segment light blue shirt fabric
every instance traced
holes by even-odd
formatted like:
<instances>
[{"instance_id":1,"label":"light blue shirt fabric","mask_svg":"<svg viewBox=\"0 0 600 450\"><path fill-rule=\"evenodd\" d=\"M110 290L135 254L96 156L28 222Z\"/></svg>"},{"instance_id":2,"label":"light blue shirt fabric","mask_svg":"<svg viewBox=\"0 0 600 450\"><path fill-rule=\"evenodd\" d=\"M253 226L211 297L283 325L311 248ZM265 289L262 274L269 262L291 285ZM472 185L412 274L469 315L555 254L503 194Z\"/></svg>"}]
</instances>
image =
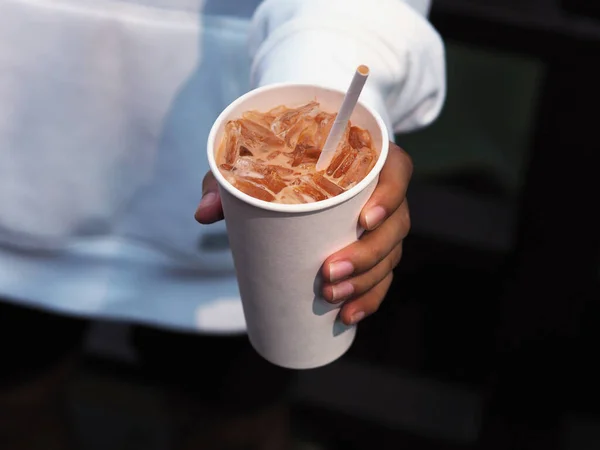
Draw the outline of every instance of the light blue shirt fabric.
<instances>
[{"instance_id":1,"label":"light blue shirt fabric","mask_svg":"<svg viewBox=\"0 0 600 450\"><path fill-rule=\"evenodd\" d=\"M208 168L205 146L209 129L221 110L254 85L283 81L314 81L345 89L357 62L370 64L374 82L362 95L399 131L426 125L438 115L445 92L442 42L424 17L429 1L374 0L370 3L356 0L265 0L254 22L250 22L260 0L0 0L0 299L86 317L107 318L159 325L169 328L220 333L244 332L245 325L224 225L199 226L192 217L201 195L201 181ZM357 43L347 41L348 32L356 35ZM312 38L324 45L315 48Z\"/></svg>"}]
</instances>

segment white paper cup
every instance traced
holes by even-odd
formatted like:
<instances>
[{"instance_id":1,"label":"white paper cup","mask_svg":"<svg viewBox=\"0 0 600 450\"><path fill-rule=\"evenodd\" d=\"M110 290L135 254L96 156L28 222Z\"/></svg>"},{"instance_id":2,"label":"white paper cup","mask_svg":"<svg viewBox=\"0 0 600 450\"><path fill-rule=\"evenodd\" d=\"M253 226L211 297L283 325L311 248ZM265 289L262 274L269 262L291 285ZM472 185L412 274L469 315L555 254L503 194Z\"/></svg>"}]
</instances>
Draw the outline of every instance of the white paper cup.
<instances>
[{"instance_id":1,"label":"white paper cup","mask_svg":"<svg viewBox=\"0 0 600 450\"><path fill-rule=\"evenodd\" d=\"M337 359L349 349L355 337L356 326L346 326L338 319L339 307L326 302L320 295L320 270L325 259L335 252L356 241L362 232L358 224L359 213L375 188L389 149L388 135L384 122L376 112L359 102L351 118L352 124L369 130L379 157L372 171L356 186L340 195L320 202L292 205L271 203L254 198L236 189L220 173L215 158L223 135L225 124L230 120L239 118L247 110L266 111L280 105L295 107L316 99L324 111L337 112L345 96L343 92L313 85L291 84L276 84L256 89L237 99L222 112L212 127L208 140L208 158L211 169L218 182L250 341L257 352L271 363L288 368L307 369L325 365Z\"/></svg>"}]
</instances>

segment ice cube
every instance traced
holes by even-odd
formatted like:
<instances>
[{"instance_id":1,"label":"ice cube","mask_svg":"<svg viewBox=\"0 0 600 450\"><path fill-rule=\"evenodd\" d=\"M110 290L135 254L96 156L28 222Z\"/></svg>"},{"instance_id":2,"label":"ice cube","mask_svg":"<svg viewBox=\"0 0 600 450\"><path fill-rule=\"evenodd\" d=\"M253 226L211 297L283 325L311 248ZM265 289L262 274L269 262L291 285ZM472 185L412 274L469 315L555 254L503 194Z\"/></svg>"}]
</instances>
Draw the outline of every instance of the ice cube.
<instances>
[{"instance_id":1,"label":"ice cube","mask_svg":"<svg viewBox=\"0 0 600 450\"><path fill-rule=\"evenodd\" d=\"M316 164L321 152L319 148L312 146L307 146L298 144L293 154L292 167L297 167L303 164L305 168L312 164Z\"/></svg>"},{"instance_id":2,"label":"ice cube","mask_svg":"<svg viewBox=\"0 0 600 450\"><path fill-rule=\"evenodd\" d=\"M368 130L363 130L355 126L351 126L348 137L349 143L353 148L359 150L365 147L367 148L371 148L371 138L370 134Z\"/></svg>"},{"instance_id":3,"label":"ice cube","mask_svg":"<svg viewBox=\"0 0 600 450\"><path fill-rule=\"evenodd\" d=\"M305 203L319 201L324 200L328 198L328 196L320 190L311 184L306 183L293 187L293 192L304 201L301 202Z\"/></svg>"},{"instance_id":4,"label":"ice cube","mask_svg":"<svg viewBox=\"0 0 600 450\"><path fill-rule=\"evenodd\" d=\"M287 186L287 184L276 171L272 170L268 172L268 173L262 181L266 188L267 188L276 195L283 189Z\"/></svg>"},{"instance_id":5,"label":"ice cube","mask_svg":"<svg viewBox=\"0 0 600 450\"><path fill-rule=\"evenodd\" d=\"M315 136L315 145L322 149L330 132L334 122L336 114L320 113L315 119L318 125L318 130Z\"/></svg>"},{"instance_id":6,"label":"ice cube","mask_svg":"<svg viewBox=\"0 0 600 450\"><path fill-rule=\"evenodd\" d=\"M365 177L372 167L375 154L368 148L363 148L356 158L355 157L351 165L347 170L343 178L339 181L339 185L343 188L346 189L359 182Z\"/></svg>"},{"instance_id":7,"label":"ice cube","mask_svg":"<svg viewBox=\"0 0 600 450\"><path fill-rule=\"evenodd\" d=\"M331 196L336 196L344 192L344 189L328 179L320 173L315 173L312 177L313 182L322 190Z\"/></svg>"},{"instance_id":8,"label":"ice cube","mask_svg":"<svg viewBox=\"0 0 600 450\"><path fill-rule=\"evenodd\" d=\"M348 143L348 139L350 130L350 126L347 126L341 139L339 143L333 158L330 163L326 171L327 175L332 175L340 166L347 157L348 153L352 152L352 148Z\"/></svg>"},{"instance_id":9,"label":"ice cube","mask_svg":"<svg viewBox=\"0 0 600 450\"><path fill-rule=\"evenodd\" d=\"M268 165L269 169L275 172L279 175L283 177L289 177L293 175L295 173L293 169L288 168L277 165Z\"/></svg>"},{"instance_id":10,"label":"ice cube","mask_svg":"<svg viewBox=\"0 0 600 450\"><path fill-rule=\"evenodd\" d=\"M323 181L323 177L317 174L315 179L315 175L303 175L295 180L292 185L294 194L304 200L310 202L324 200L335 194L330 193L329 191L338 193L339 191L343 191L332 183L327 180Z\"/></svg>"},{"instance_id":11,"label":"ice cube","mask_svg":"<svg viewBox=\"0 0 600 450\"><path fill-rule=\"evenodd\" d=\"M242 145L241 145L239 149L239 156L253 156L253 153L246 147Z\"/></svg>"},{"instance_id":12,"label":"ice cube","mask_svg":"<svg viewBox=\"0 0 600 450\"><path fill-rule=\"evenodd\" d=\"M240 125L240 132L241 136L240 140L240 144L244 146L254 153L258 152L265 153L270 151L283 145L284 141L280 138L274 135L272 131L250 120L241 119L237 121Z\"/></svg>"},{"instance_id":13,"label":"ice cube","mask_svg":"<svg viewBox=\"0 0 600 450\"><path fill-rule=\"evenodd\" d=\"M358 153L355 149L351 148L347 148L349 149L345 152L345 156L343 160L335 170L332 174L333 178L339 178L347 173L350 167L353 163Z\"/></svg>"},{"instance_id":14,"label":"ice cube","mask_svg":"<svg viewBox=\"0 0 600 450\"><path fill-rule=\"evenodd\" d=\"M289 110L285 105L281 105L272 109L266 113L267 115L271 117L276 118L280 116Z\"/></svg>"},{"instance_id":15,"label":"ice cube","mask_svg":"<svg viewBox=\"0 0 600 450\"><path fill-rule=\"evenodd\" d=\"M251 121L265 128L270 129L271 124L275 117L269 114L264 114L257 111L248 111L243 113L242 117L247 120Z\"/></svg>"},{"instance_id":16,"label":"ice cube","mask_svg":"<svg viewBox=\"0 0 600 450\"><path fill-rule=\"evenodd\" d=\"M235 187L241 191L255 198L270 202L275 201L275 196L271 193L263 186L247 179L236 178L234 182Z\"/></svg>"},{"instance_id":17,"label":"ice cube","mask_svg":"<svg viewBox=\"0 0 600 450\"><path fill-rule=\"evenodd\" d=\"M241 135L241 131L239 123L236 121L229 121L225 127L225 136L226 138L224 151L225 157L225 162L228 164L232 164L236 161L238 154L238 142Z\"/></svg>"},{"instance_id":18,"label":"ice cube","mask_svg":"<svg viewBox=\"0 0 600 450\"><path fill-rule=\"evenodd\" d=\"M267 160L272 160L276 158L281 154L282 154L282 152L278 150L272 152L267 156Z\"/></svg>"},{"instance_id":19,"label":"ice cube","mask_svg":"<svg viewBox=\"0 0 600 450\"><path fill-rule=\"evenodd\" d=\"M284 132L288 130L298 122L302 118L313 118L319 113L319 104L315 100L295 109L287 109L276 116L271 125L271 129L276 135L280 135ZM272 114L275 110L271 110Z\"/></svg>"},{"instance_id":20,"label":"ice cube","mask_svg":"<svg viewBox=\"0 0 600 450\"><path fill-rule=\"evenodd\" d=\"M234 174L237 178L246 180L258 185L260 185L269 190L275 194L279 193L287 184L285 180L284 180L279 172L286 173L286 171L293 172L292 170L277 166L258 163L257 161L244 157L240 157L234 167Z\"/></svg>"},{"instance_id":21,"label":"ice cube","mask_svg":"<svg viewBox=\"0 0 600 450\"><path fill-rule=\"evenodd\" d=\"M265 166L254 160L248 157L240 157L236 162L233 168L236 176L244 177L249 178L262 178L266 175L267 171Z\"/></svg>"},{"instance_id":22,"label":"ice cube","mask_svg":"<svg viewBox=\"0 0 600 450\"><path fill-rule=\"evenodd\" d=\"M326 171L327 175L331 176L338 168L342 163L344 160L346 156L346 147L344 147L340 152L340 150L335 154Z\"/></svg>"},{"instance_id":23,"label":"ice cube","mask_svg":"<svg viewBox=\"0 0 600 450\"><path fill-rule=\"evenodd\" d=\"M298 122L287 131L283 133L286 143L290 149L294 149L298 144L315 146L315 136L318 131L318 124L311 118L301 118Z\"/></svg>"}]
</instances>

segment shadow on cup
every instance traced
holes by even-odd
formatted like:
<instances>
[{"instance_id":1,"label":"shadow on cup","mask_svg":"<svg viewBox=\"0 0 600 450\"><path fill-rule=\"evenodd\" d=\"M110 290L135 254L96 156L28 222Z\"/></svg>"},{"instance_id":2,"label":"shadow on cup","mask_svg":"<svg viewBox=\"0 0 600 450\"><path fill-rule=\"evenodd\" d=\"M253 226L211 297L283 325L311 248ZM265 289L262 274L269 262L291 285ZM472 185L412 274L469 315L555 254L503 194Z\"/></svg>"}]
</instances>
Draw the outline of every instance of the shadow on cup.
<instances>
[{"instance_id":1,"label":"shadow on cup","mask_svg":"<svg viewBox=\"0 0 600 450\"><path fill-rule=\"evenodd\" d=\"M320 294L323 285L321 276L317 275L313 284L313 292L314 294L312 310L315 315L322 316L331 312L332 311L340 308L340 304L332 304L326 301ZM335 337L340 335L352 328L352 326L345 325L341 320L339 313L332 325L332 336Z\"/></svg>"}]
</instances>

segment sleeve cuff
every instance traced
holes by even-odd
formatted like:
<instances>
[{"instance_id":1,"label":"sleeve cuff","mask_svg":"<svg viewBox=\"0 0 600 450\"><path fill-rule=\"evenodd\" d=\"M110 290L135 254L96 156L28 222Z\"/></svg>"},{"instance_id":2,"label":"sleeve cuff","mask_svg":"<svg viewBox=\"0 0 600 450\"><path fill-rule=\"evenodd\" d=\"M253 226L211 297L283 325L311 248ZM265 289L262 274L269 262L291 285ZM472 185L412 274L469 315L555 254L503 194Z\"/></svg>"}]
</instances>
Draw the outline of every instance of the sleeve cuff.
<instances>
[{"instance_id":1,"label":"sleeve cuff","mask_svg":"<svg viewBox=\"0 0 600 450\"><path fill-rule=\"evenodd\" d=\"M308 83L339 90L346 91L350 83L356 67L350 64L343 64L326 54L320 55L313 51L309 41L304 36L288 37L284 45L275 46L256 58L252 70L252 88L284 82ZM383 93L372 76L364 86L359 101L372 108L380 114L387 127L389 135L393 137L393 129ZM302 61L311 61L310 65L303 65ZM313 38L318 40L318 35Z\"/></svg>"}]
</instances>

